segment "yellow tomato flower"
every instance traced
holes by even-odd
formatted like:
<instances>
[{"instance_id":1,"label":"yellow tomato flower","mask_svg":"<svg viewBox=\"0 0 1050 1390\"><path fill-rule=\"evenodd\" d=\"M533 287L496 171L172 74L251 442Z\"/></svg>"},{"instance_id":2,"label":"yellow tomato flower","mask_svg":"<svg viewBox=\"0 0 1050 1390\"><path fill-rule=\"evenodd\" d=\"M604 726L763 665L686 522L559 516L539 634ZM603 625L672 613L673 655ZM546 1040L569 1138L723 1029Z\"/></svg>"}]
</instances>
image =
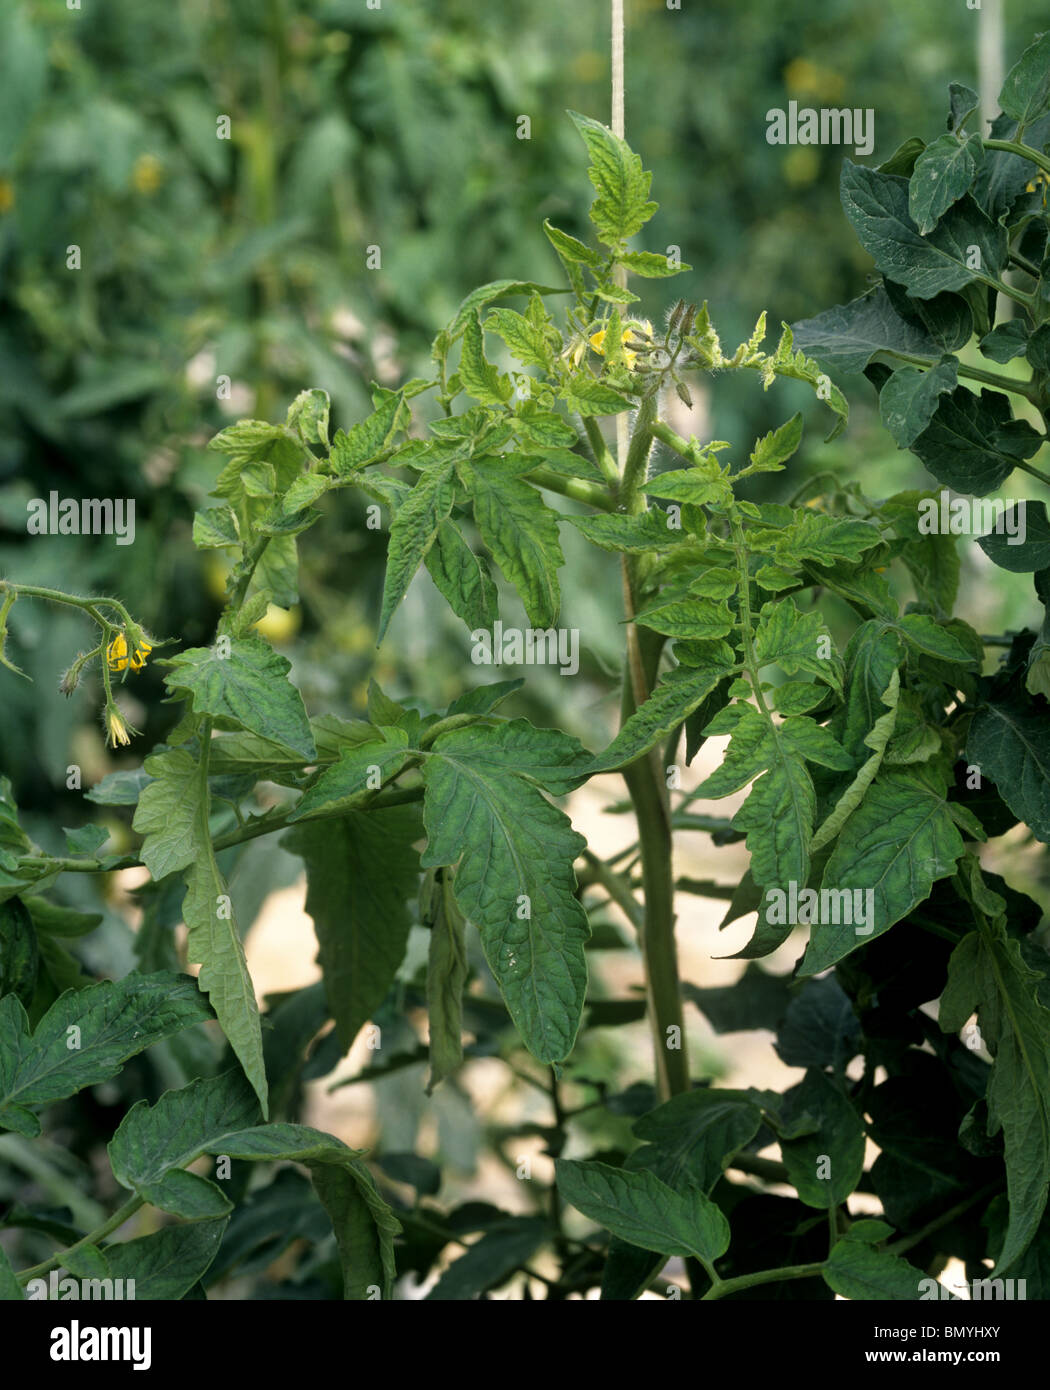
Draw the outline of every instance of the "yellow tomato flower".
<instances>
[{"instance_id":1,"label":"yellow tomato flower","mask_svg":"<svg viewBox=\"0 0 1050 1390\"><path fill-rule=\"evenodd\" d=\"M647 319L642 326L629 325L622 330L621 343L625 344L632 337L642 336L651 339L653 332L651 323ZM591 336L589 340L594 350L604 356L605 329L601 329ZM632 369L637 358L637 352L629 350L624 347L624 360L628 369Z\"/></svg>"},{"instance_id":2,"label":"yellow tomato flower","mask_svg":"<svg viewBox=\"0 0 1050 1390\"><path fill-rule=\"evenodd\" d=\"M110 643L106 653L107 661L111 670L122 671L129 666L132 671L141 670L145 664L147 655L152 651L152 644L143 639L128 658L128 646L124 633L120 632Z\"/></svg>"},{"instance_id":3,"label":"yellow tomato flower","mask_svg":"<svg viewBox=\"0 0 1050 1390\"><path fill-rule=\"evenodd\" d=\"M106 709L106 722L107 744L111 747L126 746L130 744L128 727L121 715L113 707Z\"/></svg>"}]
</instances>

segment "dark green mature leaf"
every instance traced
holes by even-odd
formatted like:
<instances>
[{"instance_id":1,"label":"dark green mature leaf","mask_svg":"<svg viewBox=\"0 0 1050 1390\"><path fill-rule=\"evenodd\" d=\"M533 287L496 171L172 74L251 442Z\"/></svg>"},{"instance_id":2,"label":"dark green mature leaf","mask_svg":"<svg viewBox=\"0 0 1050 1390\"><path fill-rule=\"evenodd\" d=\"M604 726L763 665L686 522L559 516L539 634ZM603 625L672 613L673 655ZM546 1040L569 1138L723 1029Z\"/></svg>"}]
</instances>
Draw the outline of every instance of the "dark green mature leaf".
<instances>
[{"instance_id":1,"label":"dark green mature leaf","mask_svg":"<svg viewBox=\"0 0 1050 1390\"><path fill-rule=\"evenodd\" d=\"M332 1136L297 1124L269 1124L227 1134L204 1145L205 1152L246 1160L284 1160L302 1162L310 1169L315 1188L332 1221L339 1250L344 1283L344 1295L347 1299L368 1300L377 1293L384 1299L390 1296L395 1275L394 1239L402 1229L387 1203L383 1200L368 1169L360 1162L359 1153Z\"/></svg>"},{"instance_id":2,"label":"dark green mature leaf","mask_svg":"<svg viewBox=\"0 0 1050 1390\"><path fill-rule=\"evenodd\" d=\"M485 542L503 573L518 591L531 623L546 628L555 621L560 605L560 591L557 572L564 561L558 537L557 514L548 508L538 490L502 468L500 459L474 459L463 470L464 480L472 495L475 519Z\"/></svg>"},{"instance_id":3,"label":"dark green mature leaf","mask_svg":"<svg viewBox=\"0 0 1050 1390\"><path fill-rule=\"evenodd\" d=\"M668 674L645 703L626 721L608 748L595 758L587 770L589 774L614 770L629 764L660 742L697 709L735 665L735 653L725 642L715 641L704 644L694 644L691 657L706 656L706 662L692 660L690 665L677 668Z\"/></svg>"},{"instance_id":4,"label":"dark green mature leaf","mask_svg":"<svg viewBox=\"0 0 1050 1390\"><path fill-rule=\"evenodd\" d=\"M445 1270L433 1288L426 1296L429 1301L458 1301L469 1300L501 1285L545 1243L551 1233L544 1218L507 1216L506 1220L492 1226Z\"/></svg>"},{"instance_id":5,"label":"dark green mature leaf","mask_svg":"<svg viewBox=\"0 0 1050 1390\"><path fill-rule=\"evenodd\" d=\"M444 1079L456 1071L463 1060L463 991L469 972L465 936L465 919L456 902L451 871L446 869L439 872L429 883L421 905L421 914L431 929L427 974L427 998L429 1025L430 1072L427 1083L428 1095Z\"/></svg>"},{"instance_id":6,"label":"dark green mature leaf","mask_svg":"<svg viewBox=\"0 0 1050 1390\"><path fill-rule=\"evenodd\" d=\"M675 1097L636 1121L632 1132L647 1143L628 1157L627 1166L632 1171L640 1169L650 1172L676 1191L685 1191L691 1184L708 1196L729 1165L729 1160L754 1138L763 1122L761 1112L748 1092L708 1088L700 1088Z\"/></svg>"},{"instance_id":7,"label":"dark green mature leaf","mask_svg":"<svg viewBox=\"0 0 1050 1390\"><path fill-rule=\"evenodd\" d=\"M1040 446L1041 438L1025 421L1013 421L1008 397L998 392L983 389L978 396L963 386L939 398L936 410L928 426L910 446L938 481L960 493L983 496L996 490L1017 466L1018 462L1032 456Z\"/></svg>"},{"instance_id":8,"label":"dark green mature leaf","mask_svg":"<svg viewBox=\"0 0 1050 1390\"><path fill-rule=\"evenodd\" d=\"M909 184L909 213L922 235L931 232L943 214L966 193L971 186L984 154L981 138L977 133L960 140L953 132L941 136L926 147L916 162Z\"/></svg>"},{"instance_id":9,"label":"dark green mature leaf","mask_svg":"<svg viewBox=\"0 0 1050 1390\"><path fill-rule=\"evenodd\" d=\"M194 712L233 720L242 728L278 743L309 760L317 755L302 698L297 688L286 679L291 663L258 637L241 638L219 638L213 648L188 648L163 664L171 668L164 681L173 693L189 692Z\"/></svg>"},{"instance_id":10,"label":"dark green mature leaf","mask_svg":"<svg viewBox=\"0 0 1050 1390\"><path fill-rule=\"evenodd\" d=\"M199 1078L179 1090L166 1091L152 1106L142 1099L128 1111L106 1149L116 1181L131 1191L142 1193L157 1186L172 1170L180 1170L207 1150L207 1144L256 1125L260 1118L259 1100L241 1072L233 1070L214 1077Z\"/></svg>"},{"instance_id":11,"label":"dark green mature leaf","mask_svg":"<svg viewBox=\"0 0 1050 1390\"><path fill-rule=\"evenodd\" d=\"M36 929L32 915L19 897L15 896L0 903L0 996L11 994L18 998L27 1008L30 1004L36 987L39 960Z\"/></svg>"},{"instance_id":12,"label":"dark green mature leaf","mask_svg":"<svg viewBox=\"0 0 1050 1390\"><path fill-rule=\"evenodd\" d=\"M1029 342L1029 330L1023 319L1011 319L995 328L981 339L979 346L983 355L1000 364L1004 364L1019 356L1025 355Z\"/></svg>"},{"instance_id":13,"label":"dark green mature leaf","mask_svg":"<svg viewBox=\"0 0 1050 1390\"><path fill-rule=\"evenodd\" d=\"M231 1213L232 1203L214 1183L198 1175L175 1168L156 1183L144 1185L139 1192L145 1200L157 1208L186 1221L210 1220Z\"/></svg>"},{"instance_id":14,"label":"dark green mature leaf","mask_svg":"<svg viewBox=\"0 0 1050 1390\"><path fill-rule=\"evenodd\" d=\"M912 367L904 367L894 371L880 392L879 404L882 421L901 448L909 448L929 424L938 406L939 397L957 387L958 363L954 359L939 364L927 371L920 371Z\"/></svg>"},{"instance_id":15,"label":"dark green mature leaf","mask_svg":"<svg viewBox=\"0 0 1050 1390\"><path fill-rule=\"evenodd\" d=\"M991 222L972 197L965 196L944 215L936 229L925 237L920 235L908 211L909 180L861 166L847 159L842 166L841 191L843 206L864 248L872 255L879 270L920 299L928 299L945 290L954 290L998 274L1006 260L1007 240L1005 229ZM980 262L974 266L970 248L976 248Z\"/></svg>"},{"instance_id":16,"label":"dark green mature leaf","mask_svg":"<svg viewBox=\"0 0 1050 1390\"><path fill-rule=\"evenodd\" d=\"M1050 567L1050 526L1045 503L1037 501L1022 501L1006 508L1002 516L1001 529L994 529L978 539L978 544L997 566L1014 573L1033 573Z\"/></svg>"},{"instance_id":17,"label":"dark green mature leaf","mask_svg":"<svg viewBox=\"0 0 1050 1390\"><path fill-rule=\"evenodd\" d=\"M426 567L436 586L456 614L471 630L492 629L498 617L498 594L484 561L473 553L452 520L446 519L439 526L432 545L425 555Z\"/></svg>"},{"instance_id":18,"label":"dark green mature leaf","mask_svg":"<svg viewBox=\"0 0 1050 1390\"><path fill-rule=\"evenodd\" d=\"M657 210L657 204L647 201L652 175L643 170L641 160L626 143L600 122L571 111L570 116L585 142L591 162L588 175L598 194L589 212L600 240L607 246L615 247L639 231Z\"/></svg>"},{"instance_id":19,"label":"dark green mature leaf","mask_svg":"<svg viewBox=\"0 0 1050 1390\"><path fill-rule=\"evenodd\" d=\"M423 562L434 543L441 527L447 521L455 500L455 481L451 463L424 472L398 509L391 526L381 612L377 641L381 642L396 608L404 596L419 566Z\"/></svg>"},{"instance_id":20,"label":"dark green mature leaf","mask_svg":"<svg viewBox=\"0 0 1050 1390\"><path fill-rule=\"evenodd\" d=\"M227 887L216 862L207 830L207 804L203 805L199 853L185 872L187 888L181 911L188 930L187 949L188 960L201 966L198 978L201 989L206 992L225 1035L259 1097L265 1117L268 1113L268 1092L257 1001Z\"/></svg>"},{"instance_id":21,"label":"dark green mature leaf","mask_svg":"<svg viewBox=\"0 0 1050 1390\"><path fill-rule=\"evenodd\" d=\"M4 1249L0 1246L0 1301L23 1301L26 1296L17 1278Z\"/></svg>"},{"instance_id":22,"label":"dark green mature leaf","mask_svg":"<svg viewBox=\"0 0 1050 1390\"><path fill-rule=\"evenodd\" d=\"M819 973L865 943L883 934L929 895L933 882L951 874L964 848L963 838L945 798L904 769L883 768L870 786L860 806L847 818L823 873L822 890L837 896L849 891L855 908L858 889L864 892L864 920L846 921L847 913L838 912L839 922L823 920L812 926L809 945L799 971L805 976Z\"/></svg>"},{"instance_id":23,"label":"dark green mature leaf","mask_svg":"<svg viewBox=\"0 0 1050 1390\"><path fill-rule=\"evenodd\" d=\"M1027 700L1016 694L991 701L979 708L972 720L967 740L967 758L994 782L999 793L1016 817L1026 823L1039 840L1050 843L1050 718L1043 703Z\"/></svg>"},{"instance_id":24,"label":"dark green mature leaf","mask_svg":"<svg viewBox=\"0 0 1050 1390\"><path fill-rule=\"evenodd\" d=\"M337 820L299 827L282 838L282 845L304 857L308 881L306 910L314 920L327 999L345 1052L350 1048L359 1031L382 1003L402 962L411 925L408 902L418 887L418 857L412 846L421 834L418 807L408 805L366 812L351 811Z\"/></svg>"},{"instance_id":25,"label":"dark green mature leaf","mask_svg":"<svg viewBox=\"0 0 1050 1390\"><path fill-rule=\"evenodd\" d=\"M976 1009L982 1036L995 1058L988 1085L988 1130L993 1135L1002 1130L1005 1148L1010 1218L994 1273L1001 1274L1024 1252L1040 1224L1046 1206L1050 1179L1050 1011L1038 997L1045 978L1025 964L1018 941L1007 938L1004 914L992 921L984 915L982 929L965 937L951 957L948 985L941 1000L940 1023L945 1031L958 1031ZM1005 900L985 890L979 905L1000 914Z\"/></svg>"},{"instance_id":26,"label":"dark green mature leaf","mask_svg":"<svg viewBox=\"0 0 1050 1390\"><path fill-rule=\"evenodd\" d=\"M152 1234L106 1247L105 1256L113 1279L134 1280L136 1301L171 1301L183 1298L207 1271L217 1254L228 1220L225 1216L218 1219L168 1226Z\"/></svg>"},{"instance_id":27,"label":"dark green mature leaf","mask_svg":"<svg viewBox=\"0 0 1050 1390\"><path fill-rule=\"evenodd\" d=\"M1022 56L1006 76L999 98L1002 111L1023 126L1027 126L1050 111L1050 32L1043 34L1023 52Z\"/></svg>"},{"instance_id":28,"label":"dark green mature leaf","mask_svg":"<svg viewBox=\"0 0 1050 1390\"><path fill-rule=\"evenodd\" d=\"M718 1034L757 1029L776 1030L792 996L788 977L772 974L753 962L748 964L743 974L733 985L699 988L687 982L682 986L686 997L691 999Z\"/></svg>"},{"instance_id":29,"label":"dark green mature leaf","mask_svg":"<svg viewBox=\"0 0 1050 1390\"><path fill-rule=\"evenodd\" d=\"M586 915L575 895L573 862L586 844L567 819L525 776L542 777L546 765L566 782L566 736L517 722L492 729L469 728L451 731L436 739L424 768L425 789L424 818L429 842L421 862L425 868L458 865L454 893L461 909L479 930L486 957L525 1044L539 1061L560 1062L572 1049L582 1012L586 983L584 943L589 933Z\"/></svg>"},{"instance_id":30,"label":"dark green mature leaf","mask_svg":"<svg viewBox=\"0 0 1050 1390\"><path fill-rule=\"evenodd\" d=\"M851 1000L833 976L807 981L800 992L791 999L778 1032L776 1051L785 1065L807 1068L831 1068L840 1073L861 1048L861 1030Z\"/></svg>"},{"instance_id":31,"label":"dark green mature leaf","mask_svg":"<svg viewBox=\"0 0 1050 1390\"><path fill-rule=\"evenodd\" d=\"M901 1301L919 1299L924 1277L924 1273L898 1256L876 1249L873 1245L854 1238L847 1237L835 1243L824 1269L825 1282L837 1293L851 1300Z\"/></svg>"},{"instance_id":32,"label":"dark green mature leaf","mask_svg":"<svg viewBox=\"0 0 1050 1390\"><path fill-rule=\"evenodd\" d=\"M102 981L80 990L66 992L53 1004L30 1035L26 1013L14 994L0 998L0 1125L31 1137L39 1133L39 1123L28 1107L57 1101L114 1076L128 1058L212 1015L194 980L172 972L160 972L150 975L131 974L118 981Z\"/></svg>"},{"instance_id":33,"label":"dark green mature leaf","mask_svg":"<svg viewBox=\"0 0 1050 1390\"><path fill-rule=\"evenodd\" d=\"M829 367L847 373L860 373L879 353L890 352L931 358L931 362L940 356L942 349L937 342L921 325L906 320L897 313L885 289L881 286L843 306L833 308L813 318L794 324L795 340L799 347Z\"/></svg>"},{"instance_id":34,"label":"dark green mature leaf","mask_svg":"<svg viewBox=\"0 0 1050 1390\"><path fill-rule=\"evenodd\" d=\"M805 1205L821 1209L839 1205L854 1191L863 1170L865 1147L864 1127L860 1116L843 1093L822 1070L809 1069L803 1082L786 1093L780 1120L790 1135L792 1127L808 1117L817 1124L815 1131L790 1138L781 1133L779 1146L792 1183Z\"/></svg>"},{"instance_id":35,"label":"dark green mature leaf","mask_svg":"<svg viewBox=\"0 0 1050 1390\"><path fill-rule=\"evenodd\" d=\"M726 1252L730 1239L729 1224L720 1209L696 1187L675 1191L650 1172L617 1169L600 1162L581 1162L558 1159L555 1164L557 1186L563 1199L628 1243L666 1255L692 1256L711 1262Z\"/></svg>"}]
</instances>

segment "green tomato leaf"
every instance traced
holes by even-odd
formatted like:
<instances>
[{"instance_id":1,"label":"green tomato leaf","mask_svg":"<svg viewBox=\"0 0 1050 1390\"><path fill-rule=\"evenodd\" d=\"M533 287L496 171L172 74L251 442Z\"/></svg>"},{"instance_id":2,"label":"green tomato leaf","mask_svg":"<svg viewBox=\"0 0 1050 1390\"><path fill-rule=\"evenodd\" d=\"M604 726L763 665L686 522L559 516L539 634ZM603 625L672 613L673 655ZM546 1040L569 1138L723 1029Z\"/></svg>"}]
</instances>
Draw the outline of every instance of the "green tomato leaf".
<instances>
[{"instance_id":1,"label":"green tomato leaf","mask_svg":"<svg viewBox=\"0 0 1050 1390\"><path fill-rule=\"evenodd\" d=\"M930 299L942 291L958 289L999 274L1008 255L1006 230L991 221L969 194L951 207L928 237L921 236L908 211L909 180L846 161L842 167L841 190L843 206L863 247L872 255L879 270L918 299Z\"/></svg>"},{"instance_id":2,"label":"green tomato leaf","mask_svg":"<svg viewBox=\"0 0 1050 1390\"><path fill-rule=\"evenodd\" d=\"M871 1244L847 1237L836 1243L824 1267L823 1276L829 1287L836 1293L852 1301L902 1301L919 1299L925 1278L924 1273L898 1256L877 1249Z\"/></svg>"},{"instance_id":3,"label":"green tomato leaf","mask_svg":"<svg viewBox=\"0 0 1050 1390\"><path fill-rule=\"evenodd\" d=\"M31 1137L39 1133L39 1122L27 1107L51 1103L112 1078L130 1057L192 1025L213 1017L194 979L175 972L160 972L150 975L131 974L118 981L105 980L59 996L30 1035L28 1017L14 993L0 998L0 1125Z\"/></svg>"},{"instance_id":4,"label":"green tomato leaf","mask_svg":"<svg viewBox=\"0 0 1050 1390\"><path fill-rule=\"evenodd\" d=\"M590 1218L630 1244L668 1256L695 1257L711 1263L728 1250L730 1238L729 1224L720 1209L696 1187L675 1191L650 1172L617 1169L600 1162L584 1162L556 1159L556 1182L562 1198Z\"/></svg>"},{"instance_id":5,"label":"green tomato leaf","mask_svg":"<svg viewBox=\"0 0 1050 1390\"><path fill-rule=\"evenodd\" d=\"M307 911L314 921L326 994L344 1052L349 1050L362 1026L375 1014L390 988L403 959L412 920L407 903L418 887L418 857L412 846L420 836L418 807L410 805L366 812L351 811L337 820L298 828L282 838L282 845L303 857L307 868Z\"/></svg>"},{"instance_id":6,"label":"green tomato leaf","mask_svg":"<svg viewBox=\"0 0 1050 1390\"><path fill-rule=\"evenodd\" d=\"M174 694L189 693L195 713L234 720L239 727L284 746L309 761L317 755L301 695L286 677L291 663L258 637L232 638L220 637L213 648L189 648L163 663L171 669L164 681Z\"/></svg>"},{"instance_id":7,"label":"green tomato leaf","mask_svg":"<svg viewBox=\"0 0 1050 1390\"><path fill-rule=\"evenodd\" d=\"M556 619L560 605L560 590L557 572L564 560L558 537L557 514L547 506L538 490L502 468L498 458L481 458L462 466L464 481L472 496L475 519L483 539L503 573L518 591L531 623L542 628L550 627Z\"/></svg>"},{"instance_id":8,"label":"green tomato leaf","mask_svg":"<svg viewBox=\"0 0 1050 1390\"><path fill-rule=\"evenodd\" d=\"M818 974L862 945L880 936L928 897L934 882L953 873L965 845L947 800L905 769L883 768L872 782L858 808L845 821L823 875L822 891L872 891L870 915L865 907L864 922L820 922L812 926L809 945L799 971L801 975Z\"/></svg>"},{"instance_id":9,"label":"green tomato leaf","mask_svg":"<svg viewBox=\"0 0 1050 1390\"><path fill-rule=\"evenodd\" d=\"M598 194L590 210L590 216L602 243L613 248L638 232L657 210L657 204L647 200L652 176L643 170L641 160L626 143L600 122L571 111L570 116L585 142L591 160L588 175Z\"/></svg>"},{"instance_id":10,"label":"green tomato leaf","mask_svg":"<svg viewBox=\"0 0 1050 1390\"><path fill-rule=\"evenodd\" d=\"M955 134L949 133L941 136L926 147L917 160L909 184L909 214L923 236L933 230L941 216L970 189L984 156L983 142L977 133L960 140Z\"/></svg>"},{"instance_id":11,"label":"green tomato leaf","mask_svg":"<svg viewBox=\"0 0 1050 1390\"><path fill-rule=\"evenodd\" d=\"M424 769L424 816L429 841L421 862L425 868L457 865L454 894L462 912L479 930L486 957L525 1045L539 1061L558 1062L571 1052L582 1014L586 982L584 943L589 933L586 916L576 897L573 863L586 843L560 811L521 772L542 778L544 765L552 765L559 782L543 778L553 789L566 781L566 737L558 733L533 729L523 721L494 728L468 728L446 732L435 741Z\"/></svg>"}]
</instances>

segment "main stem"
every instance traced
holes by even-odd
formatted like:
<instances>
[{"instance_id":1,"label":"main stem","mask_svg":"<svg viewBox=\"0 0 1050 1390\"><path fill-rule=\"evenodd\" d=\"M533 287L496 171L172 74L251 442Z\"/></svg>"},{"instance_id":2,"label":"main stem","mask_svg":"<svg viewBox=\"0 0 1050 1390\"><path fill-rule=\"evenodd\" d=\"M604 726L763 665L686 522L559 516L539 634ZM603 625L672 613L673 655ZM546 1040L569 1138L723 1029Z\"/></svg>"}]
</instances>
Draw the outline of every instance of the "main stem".
<instances>
[{"instance_id":1,"label":"main stem","mask_svg":"<svg viewBox=\"0 0 1050 1390\"><path fill-rule=\"evenodd\" d=\"M667 787L657 748L624 769L623 773L637 819L645 906L639 933L644 965L649 1020L653 1039L658 1094L663 1101L689 1089L689 1074L678 972L674 924L673 844ZM631 557L624 557L623 572L627 642L621 710L621 727L646 699L655 685L664 638L632 621L641 599L639 568ZM647 398L641 402L628 449L623 461L618 503L629 515L645 510L644 486L655 417L655 398Z\"/></svg>"}]
</instances>

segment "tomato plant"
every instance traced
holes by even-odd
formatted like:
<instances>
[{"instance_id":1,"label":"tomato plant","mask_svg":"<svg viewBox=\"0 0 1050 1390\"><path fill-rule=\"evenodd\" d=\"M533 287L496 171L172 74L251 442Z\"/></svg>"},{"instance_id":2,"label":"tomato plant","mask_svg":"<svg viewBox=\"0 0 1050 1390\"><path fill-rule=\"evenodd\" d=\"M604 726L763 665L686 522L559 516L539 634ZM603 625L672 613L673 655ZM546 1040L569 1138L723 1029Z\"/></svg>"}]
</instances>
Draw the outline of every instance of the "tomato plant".
<instances>
[{"instance_id":1,"label":"tomato plant","mask_svg":"<svg viewBox=\"0 0 1050 1390\"><path fill-rule=\"evenodd\" d=\"M139 1298L189 1298L303 1236L289 1285L329 1297L334 1270L348 1299L393 1298L400 1274L443 1269L430 1298L470 1298L522 1278L554 1299L591 1291L628 1300L654 1286L669 1296L916 1299L953 1256L975 1277L1009 1275L1043 1297L1050 1148L1050 977L1038 903L983 865L979 847L1020 825L1046 841L1046 630L983 636L956 610L960 574L955 499L926 488L873 498L868 480L805 478L779 502L752 500L754 480L788 472L804 435L800 411L754 442L683 438L665 408L699 378L739 374L770 393L800 382L823 404L833 438L847 424L847 401L830 372L866 370L888 429L946 487L980 500L1035 457L1049 405L1046 178L1050 171L1050 38L1043 37L1008 74L991 138L967 131L977 100L955 85L947 135L909 142L877 170L845 163L843 206L882 280L861 299L767 338L765 316L736 348L724 348L706 305L682 299L656 328L629 283L690 273L674 246L660 255L629 244L657 211L640 157L601 122L571 114L590 159L592 241L544 224L564 285L500 279L473 291L432 345L433 375L374 390L371 414L333 433L327 393L304 389L280 423L242 419L211 440L224 463L192 530L196 545L230 560L224 609L211 645L187 648L144 629L124 602L4 579L2 608L45 601L74 610L95 635L61 680L70 697L97 668L109 744L132 744L119 687L157 663L179 719L138 770L111 773L86 794L95 806L129 809L139 848L106 854L107 828L79 827L58 856L30 841L7 787L0 806L0 1123L24 1142L40 1136L53 1107L112 1078L147 1049L166 1049L164 1078L125 1113L107 1145L111 1177L129 1195L93 1226L18 1207L4 1228L61 1247L17 1272L0 1257L7 1298L60 1268L81 1279L136 1278ZM400 605L421 566L484 654L507 639L557 665L573 596L559 526L620 559L625 623L619 727L595 752L566 732L505 713L523 680L470 684L444 709L370 685L364 717L308 712L289 663L258 631L263 616L298 602L298 554L333 491L355 489L390 533L377 639L391 641ZM548 1093L554 1119L540 1128L557 1175L529 1215L437 1207L428 1161L403 1154L394 1174L417 1189L414 1205L381 1188L364 1154L300 1122L303 1081L327 1076L366 1029L374 1056L366 1080L428 1057L427 1093L452 1085L471 1059L495 1058ZM228 878L247 845L268 836L303 861L323 981L257 1005ZM678 979L675 891L722 896L716 884L675 880L675 836L698 827L750 852L724 921L757 914L739 983L713 990ZM93 979L65 944L98 925L54 894L62 875L97 875L145 867L135 968L119 979ZM805 1076L785 1091L693 1084L682 1001L692 1000L717 1031L774 1027L780 1058ZM582 1030L647 1018L655 1085L618 1093L574 1066ZM558 801L603 774L623 776L638 837L625 855L596 855ZM606 999L589 987L589 950L611 902L638 933L645 998ZM1019 499L982 546L994 563L1048 590L1050 528L1042 505ZM629 1143L587 1158L587 1113L632 1117ZM757 966L802 928L807 944L791 979ZM681 774L711 738L729 736L722 760L686 791ZM145 1205L175 1219L131 1240L109 1238ZM495 569L520 600L529 627L504 630ZM307 1168L313 1191L294 1167L253 1187L254 1165L281 1161ZM695 809L748 790L730 817ZM832 602L851 629L838 645L825 617ZM627 424L619 456L602 421ZM1031 376L993 370L1023 357ZM1019 311L996 324L997 295Z\"/></svg>"}]
</instances>

